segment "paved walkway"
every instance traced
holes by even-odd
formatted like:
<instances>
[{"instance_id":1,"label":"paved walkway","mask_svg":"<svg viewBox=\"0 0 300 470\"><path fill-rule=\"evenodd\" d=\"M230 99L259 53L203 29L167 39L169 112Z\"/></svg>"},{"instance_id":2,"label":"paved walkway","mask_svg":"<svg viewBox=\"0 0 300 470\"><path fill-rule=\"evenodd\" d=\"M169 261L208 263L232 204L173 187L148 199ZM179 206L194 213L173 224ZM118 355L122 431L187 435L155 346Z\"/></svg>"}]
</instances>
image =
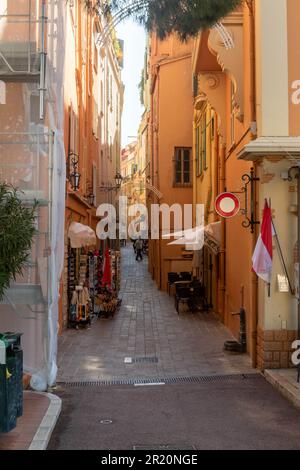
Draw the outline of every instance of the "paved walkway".
<instances>
[{"instance_id":1,"label":"paved walkway","mask_svg":"<svg viewBox=\"0 0 300 470\"><path fill-rule=\"evenodd\" d=\"M47 395L39 394L32 392L24 392L24 403L23 416L18 419L16 428L9 433L5 434L0 432L0 450L28 450L31 445L44 417L49 409L50 401Z\"/></svg>"},{"instance_id":2,"label":"paved walkway","mask_svg":"<svg viewBox=\"0 0 300 470\"><path fill-rule=\"evenodd\" d=\"M95 319L90 329L68 330L64 332L59 341L59 369L58 382L74 381L121 380L137 378L153 378L179 376L225 375L254 372L246 355L234 355L222 352L224 341L233 337L213 314L202 313L192 314L184 311L179 317L174 309L174 300L165 293L158 291L147 270L147 259L139 263L135 261L131 246L122 250L122 284L121 288L122 306L118 314L112 319ZM134 358L144 362L125 363L125 358Z\"/></svg>"},{"instance_id":3,"label":"paved walkway","mask_svg":"<svg viewBox=\"0 0 300 470\"><path fill-rule=\"evenodd\" d=\"M222 377L211 378L198 383L175 383L157 386L69 386L63 386L58 393L63 402L63 410L48 447L52 450L128 450L132 449L167 450L189 450L193 448L199 450L295 450L300 448L300 430L299 423L300 413L286 400L259 374L250 376Z\"/></svg>"}]
</instances>

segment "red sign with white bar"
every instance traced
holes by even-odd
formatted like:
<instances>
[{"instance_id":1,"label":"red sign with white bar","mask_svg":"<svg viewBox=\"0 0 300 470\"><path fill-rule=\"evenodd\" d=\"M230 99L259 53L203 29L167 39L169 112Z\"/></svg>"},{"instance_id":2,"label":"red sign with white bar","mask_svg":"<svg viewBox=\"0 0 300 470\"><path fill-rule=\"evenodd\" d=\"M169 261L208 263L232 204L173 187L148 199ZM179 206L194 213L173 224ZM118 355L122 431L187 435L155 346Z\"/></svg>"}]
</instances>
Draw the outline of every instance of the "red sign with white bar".
<instances>
[{"instance_id":1,"label":"red sign with white bar","mask_svg":"<svg viewBox=\"0 0 300 470\"><path fill-rule=\"evenodd\" d=\"M221 217L226 218L231 218L235 216L239 213L240 209L240 201L238 197L234 194L232 193L221 193L217 198L215 202L215 209L216 211Z\"/></svg>"}]
</instances>

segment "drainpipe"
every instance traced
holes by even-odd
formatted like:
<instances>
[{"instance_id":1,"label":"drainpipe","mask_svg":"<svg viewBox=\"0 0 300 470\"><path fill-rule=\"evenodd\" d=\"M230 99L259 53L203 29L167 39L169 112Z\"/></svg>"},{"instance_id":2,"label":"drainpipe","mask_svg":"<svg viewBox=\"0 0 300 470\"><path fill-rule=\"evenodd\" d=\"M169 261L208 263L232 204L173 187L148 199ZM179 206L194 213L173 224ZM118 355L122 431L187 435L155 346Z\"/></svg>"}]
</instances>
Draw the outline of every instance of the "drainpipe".
<instances>
[{"instance_id":1,"label":"drainpipe","mask_svg":"<svg viewBox=\"0 0 300 470\"><path fill-rule=\"evenodd\" d=\"M45 115L44 104L45 95L46 87L45 89L46 71L46 57L47 55L45 49L45 28L47 19L46 14L46 5L45 0L42 1L41 11L40 24L41 22L40 31L41 37L40 68L40 82L39 86L40 104L40 120L44 120Z\"/></svg>"},{"instance_id":2,"label":"drainpipe","mask_svg":"<svg viewBox=\"0 0 300 470\"><path fill-rule=\"evenodd\" d=\"M258 279L255 273L252 273L252 303L251 330L252 330L251 339L251 347L250 354L252 362L252 367L255 368L257 367L257 342L258 320ZM258 236L259 225L254 225L254 232L252 238L252 253L254 253L256 247L256 243ZM258 220L256 215L257 211L257 186L258 185L254 184L254 193L253 197L255 202L254 215L255 213L255 220Z\"/></svg>"},{"instance_id":3,"label":"drainpipe","mask_svg":"<svg viewBox=\"0 0 300 470\"><path fill-rule=\"evenodd\" d=\"M256 41L255 28L255 1L247 2L249 10L250 22L250 52L251 82L251 93L250 97L251 109L251 116L250 120L255 123L256 119L256 52L255 45ZM252 305L251 326L251 343L250 354L252 362L252 367L256 369L257 363L257 341L258 319L258 281L257 277L253 272L252 278L251 307ZM255 250L259 226L255 225L252 240L252 253ZM255 183L254 190L254 194L255 214L257 211L258 197L257 190L257 183ZM257 167L256 163L254 163L254 168L256 172ZM256 216L254 220L258 220Z\"/></svg>"},{"instance_id":4,"label":"drainpipe","mask_svg":"<svg viewBox=\"0 0 300 470\"><path fill-rule=\"evenodd\" d=\"M221 224L221 278L222 282L221 287L221 293L222 297L221 304L221 309L224 317L223 320L226 325L226 314L225 310L226 304L225 298L226 294L226 220L222 217ZM226 147L223 143L221 150L221 156L220 187L220 193L226 192Z\"/></svg>"}]
</instances>

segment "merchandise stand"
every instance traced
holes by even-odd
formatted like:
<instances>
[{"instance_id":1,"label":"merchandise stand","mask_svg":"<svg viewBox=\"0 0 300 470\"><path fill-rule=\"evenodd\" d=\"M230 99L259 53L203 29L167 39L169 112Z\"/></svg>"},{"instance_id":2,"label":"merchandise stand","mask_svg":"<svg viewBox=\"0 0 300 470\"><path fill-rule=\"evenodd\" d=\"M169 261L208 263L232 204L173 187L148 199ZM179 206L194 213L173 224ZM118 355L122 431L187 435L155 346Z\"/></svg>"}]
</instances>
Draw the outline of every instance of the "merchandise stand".
<instances>
[{"instance_id":1,"label":"merchandise stand","mask_svg":"<svg viewBox=\"0 0 300 470\"><path fill-rule=\"evenodd\" d=\"M106 318L114 316L121 304L121 302L118 296L120 289L120 252L118 251L110 250L110 258L111 280L111 286L103 285L102 278L100 281L95 298L95 310L99 318L100 317L104 317Z\"/></svg>"},{"instance_id":2,"label":"merchandise stand","mask_svg":"<svg viewBox=\"0 0 300 470\"><path fill-rule=\"evenodd\" d=\"M88 275L88 256L83 248L79 248L75 249L69 248L68 277L69 316L68 320L69 327L74 327L77 329L81 326L87 326L91 324L91 315L93 312L91 308L91 297L88 282L87 283Z\"/></svg>"},{"instance_id":3,"label":"merchandise stand","mask_svg":"<svg viewBox=\"0 0 300 470\"><path fill-rule=\"evenodd\" d=\"M101 250L90 251L86 248L73 248L69 247L68 274L68 296L69 304L68 327L73 328L86 327L91 325L91 320L94 315L107 318L114 316L122 302L118 299L118 294L120 290L120 252L111 250L109 253L109 258L111 277L111 281L110 285L103 285L104 258Z\"/></svg>"}]
</instances>

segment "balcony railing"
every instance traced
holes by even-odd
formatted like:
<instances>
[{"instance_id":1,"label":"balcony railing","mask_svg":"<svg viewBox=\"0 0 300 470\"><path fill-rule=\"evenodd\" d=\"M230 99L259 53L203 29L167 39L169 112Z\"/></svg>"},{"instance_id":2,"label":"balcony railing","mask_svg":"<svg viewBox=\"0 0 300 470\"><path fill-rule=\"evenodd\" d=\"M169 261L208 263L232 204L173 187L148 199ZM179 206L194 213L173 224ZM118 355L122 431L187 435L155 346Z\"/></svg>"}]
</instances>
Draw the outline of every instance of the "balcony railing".
<instances>
[{"instance_id":1,"label":"balcony railing","mask_svg":"<svg viewBox=\"0 0 300 470\"><path fill-rule=\"evenodd\" d=\"M45 11L45 7L41 0L1 0L0 5L0 80L5 81L39 81L45 57L44 43L45 35L45 24L46 20Z\"/></svg>"}]
</instances>

